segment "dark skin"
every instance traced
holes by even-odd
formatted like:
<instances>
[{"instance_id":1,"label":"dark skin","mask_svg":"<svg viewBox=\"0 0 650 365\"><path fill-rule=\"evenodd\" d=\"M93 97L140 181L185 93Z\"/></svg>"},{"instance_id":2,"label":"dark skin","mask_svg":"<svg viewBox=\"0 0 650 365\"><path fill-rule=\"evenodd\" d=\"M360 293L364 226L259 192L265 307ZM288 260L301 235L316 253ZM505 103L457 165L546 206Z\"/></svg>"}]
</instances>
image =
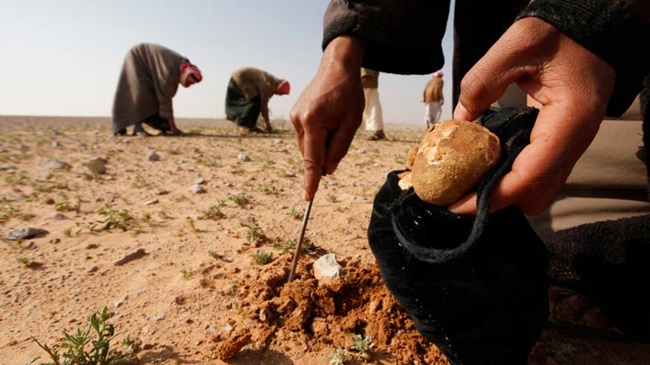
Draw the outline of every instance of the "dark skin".
<instances>
[{"instance_id":1,"label":"dark skin","mask_svg":"<svg viewBox=\"0 0 650 365\"><path fill-rule=\"evenodd\" d=\"M495 189L490 209L498 210L513 204L527 214L538 214L550 204L562 188L574 165L593 140L605 115L605 108L614 88L615 72L610 65L560 32L548 23L536 18L525 18L514 23L486 54L465 76L461 84L459 103L454 112L454 119L471 121L475 119L503 94L509 84L515 83L541 105L541 110L531 136L531 142L516 159L510 172L504 176ZM364 41L351 36L341 36L332 41L324 51L319 70L291 110L291 116L304 162L305 171L303 199L310 200L314 196L323 173L332 174L348 150L361 121L364 101L359 72L365 46ZM470 193L449 207L456 214L476 214L476 193Z\"/></svg>"}]
</instances>

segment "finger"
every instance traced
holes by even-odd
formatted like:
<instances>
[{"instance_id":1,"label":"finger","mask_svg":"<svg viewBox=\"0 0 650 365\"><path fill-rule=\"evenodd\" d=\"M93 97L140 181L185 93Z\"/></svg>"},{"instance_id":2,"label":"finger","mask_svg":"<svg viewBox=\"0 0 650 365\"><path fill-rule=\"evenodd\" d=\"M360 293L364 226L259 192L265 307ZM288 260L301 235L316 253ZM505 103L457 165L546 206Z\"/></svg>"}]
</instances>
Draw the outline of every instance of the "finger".
<instances>
[{"instance_id":1,"label":"finger","mask_svg":"<svg viewBox=\"0 0 650 365\"><path fill-rule=\"evenodd\" d=\"M329 136L329 139L326 154L327 152L325 163L325 172L328 174L332 174L337 168L341 161L346 155L353 140L356 132L361 123L361 118L359 115L358 123L345 124L337 131Z\"/></svg>"},{"instance_id":2,"label":"finger","mask_svg":"<svg viewBox=\"0 0 650 365\"><path fill-rule=\"evenodd\" d=\"M514 205L527 214L532 215L539 214L551 204L564 185L574 165L589 145L597 133L601 118L587 113L583 115L577 115L570 106L566 106L556 102L545 105L541 110L531 136L531 143L522 151L514 162L511 171L505 175L493 192L491 211L498 210L510 205Z\"/></svg>"},{"instance_id":3,"label":"finger","mask_svg":"<svg viewBox=\"0 0 650 365\"><path fill-rule=\"evenodd\" d=\"M299 148L302 156L304 156L304 130L301 123L297 106L294 106L290 113L290 119L294 128Z\"/></svg>"},{"instance_id":4,"label":"finger","mask_svg":"<svg viewBox=\"0 0 650 365\"><path fill-rule=\"evenodd\" d=\"M326 146L325 141L327 137L327 130L315 130L308 133L304 134L304 151L303 158L305 170L303 200L311 200L316 193L323 171L323 167L325 162Z\"/></svg>"},{"instance_id":5,"label":"finger","mask_svg":"<svg viewBox=\"0 0 650 365\"><path fill-rule=\"evenodd\" d=\"M521 52L515 54L516 50L526 49L525 39L506 32L490 49L464 76L460 85L459 101L454 111L454 119L471 121L477 118L504 94L508 86L526 75L534 72L539 67L535 63L531 64L531 59L525 59Z\"/></svg>"},{"instance_id":6,"label":"finger","mask_svg":"<svg viewBox=\"0 0 650 365\"><path fill-rule=\"evenodd\" d=\"M460 215L476 215L477 210L476 209L477 193L470 193L460 199L455 203L451 205L448 209L453 213Z\"/></svg>"}]
</instances>

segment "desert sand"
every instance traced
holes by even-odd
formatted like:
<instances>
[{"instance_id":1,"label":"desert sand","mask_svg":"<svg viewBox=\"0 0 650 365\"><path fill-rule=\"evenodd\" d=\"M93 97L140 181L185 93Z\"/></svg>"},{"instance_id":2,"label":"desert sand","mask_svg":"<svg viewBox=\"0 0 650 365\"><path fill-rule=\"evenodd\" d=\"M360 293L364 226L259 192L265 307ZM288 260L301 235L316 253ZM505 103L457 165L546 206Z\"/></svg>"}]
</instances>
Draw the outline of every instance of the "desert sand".
<instances>
[{"instance_id":1,"label":"desert sand","mask_svg":"<svg viewBox=\"0 0 650 365\"><path fill-rule=\"evenodd\" d=\"M303 169L293 130L287 121L275 120L275 133L238 137L233 125L223 120L178 119L177 124L187 134L179 137L112 137L109 118L0 116L2 135L0 143L0 261L0 365L52 362L34 339L51 347L62 342L63 332L72 333L87 326L86 317L106 307L116 315L109 321L116 327L116 344L127 336L137 340L139 364L328 364L337 347L347 349L352 357L345 364L448 364L438 350L420 337L409 318L384 287L367 242L366 231L374 197L390 171L405 168L408 150L419 143L425 130L423 125L386 125L387 141L366 141L361 130L335 175L324 177L314 201L295 281L286 282L305 207L301 197ZM529 357L529 364L645 364L650 362L650 345L547 328ZM551 288L551 318L617 333L589 300L557 288ZM341 278L319 283L314 277L313 263L324 254L333 254L344 270ZM366 358L356 358L352 338L366 335L374 345ZM20 239L14 236L29 227L38 234Z\"/></svg>"}]
</instances>

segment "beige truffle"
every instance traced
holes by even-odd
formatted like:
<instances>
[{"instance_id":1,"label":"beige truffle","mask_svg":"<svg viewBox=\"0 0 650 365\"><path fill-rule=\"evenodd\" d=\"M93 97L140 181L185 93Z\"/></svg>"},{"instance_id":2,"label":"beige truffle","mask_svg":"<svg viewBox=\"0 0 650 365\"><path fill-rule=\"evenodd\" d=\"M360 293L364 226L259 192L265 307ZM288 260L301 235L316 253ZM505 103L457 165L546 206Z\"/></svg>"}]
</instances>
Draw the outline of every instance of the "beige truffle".
<instances>
[{"instance_id":1,"label":"beige truffle","mask_svg":"<svg viewBox=\"0 0 650 365\"><path fill-rule=\"evenodd\" d=\"M415 193L424 201L439 206L447 206L455 202L477 184L484 175L488 171L498 162L501 152L499 140L497 136L484 127L477 123L454 120L449 120L438 123L426 134L419 146L409 152L408 164L411 171L410 176Z\"/></svg>"}]
</instances>

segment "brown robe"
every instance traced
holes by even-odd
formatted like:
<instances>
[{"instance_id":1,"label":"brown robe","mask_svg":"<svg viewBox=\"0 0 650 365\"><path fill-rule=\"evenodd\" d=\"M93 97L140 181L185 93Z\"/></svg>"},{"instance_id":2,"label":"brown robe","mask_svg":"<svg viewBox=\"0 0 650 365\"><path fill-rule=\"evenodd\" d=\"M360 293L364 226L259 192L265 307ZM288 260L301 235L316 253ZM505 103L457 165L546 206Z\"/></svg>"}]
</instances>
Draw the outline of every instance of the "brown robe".
<instances>
[{"instance_id":1,"label":"brown robe","mask_svg":"<svg viewBox=\"0 0 650 365\"><path fill-rule=\"evenodd\" d=\"M155 44L142 43L131 48L125 58L115 94L112 115L114 133L129 126L142 121L153 115L158 114L163 118L168 120L173 118L172 100L178 89L180 77L180 65L186 58L168 48Z\"/></svg>"},{"instance_id":2,"label":"brown robe","mask_svg":"<svg viewBox=\"0 0 650 365\"><path fill-rule=\"evenodd\" d=\"M423 101L426 103L430 102L439 101L443 98L443 82L442 78L438 77L434 77L428 81L423 92Z\"/></svg>"}]
</instances>

